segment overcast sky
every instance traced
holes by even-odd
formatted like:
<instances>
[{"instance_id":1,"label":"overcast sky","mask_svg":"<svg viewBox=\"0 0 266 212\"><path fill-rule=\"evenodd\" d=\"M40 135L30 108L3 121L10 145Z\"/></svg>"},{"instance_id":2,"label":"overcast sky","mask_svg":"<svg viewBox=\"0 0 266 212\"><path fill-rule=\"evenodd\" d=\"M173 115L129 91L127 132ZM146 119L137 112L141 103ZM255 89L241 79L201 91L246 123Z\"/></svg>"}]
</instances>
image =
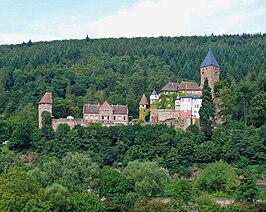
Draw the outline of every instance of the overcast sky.
<instances>
[{"instance_id":1,"label":"overcast sky","mask_svg":"<svg viewBox=\"0 0 266 212\"><path fill-rule=\"evenodd\" d=\"M0 0L0 44L20 43L29 41L30 39L34 42L43 40L44 41L68 39L78 39L85 38L87 34L91 38L114 37L144 37L195 35L208 35L212 34L219 35L223 34L266 33L266 0Z\"/></svg>"}]
</instances>

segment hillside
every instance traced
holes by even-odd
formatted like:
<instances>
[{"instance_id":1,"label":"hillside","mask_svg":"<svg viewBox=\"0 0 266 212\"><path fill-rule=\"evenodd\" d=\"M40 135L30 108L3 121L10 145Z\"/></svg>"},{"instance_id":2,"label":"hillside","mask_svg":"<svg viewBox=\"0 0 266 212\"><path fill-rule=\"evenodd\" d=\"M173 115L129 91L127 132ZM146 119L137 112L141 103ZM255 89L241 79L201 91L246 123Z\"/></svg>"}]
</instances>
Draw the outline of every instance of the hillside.
<instances>
[{"instance_id":1,"label":"hillside","mask_svg":"<svg viewBox=\"0 0 266 212\"><path fill-rule=\"evenodd\" d=\"M262 211L265 207L266 192L256 186L256 180L265 183L266 175L266 95L265 91L266 79L266 34L262 35L243 35L199 37L179 37L100 39L92 39L29 43L0 46L0 144L0 201L0 211L171 211ZM208 124L209 128L192 125L185 130L170 128L164 125L146 125L101 127L93 124L89 127L75 126L72 130L67 124L60 124L55 132L51 126L51 115L47 112L43 113L43 127L39 130L37 123L37 105L45 91L53 91L53 114L55 118L70 116L81 117L83 103L101 103L106 99L113 104L128 104L130 115L137 117L138 104L143 92L148 96L154 87L158 90L169 81L195 80L199 82L199 68L210 46L221 67L222 80L215 84L215 93L218 98L219 111L225 121L223 125ZM203 91L209 91L209 96L203 92L203 99L212 105L210 89L207 85ZM220 207L221 202L231 204L225 208ZM211 123L209 112L204 119Z\"/></svg>"},{"instance_id":2,"label":"hillside","mask_svg":"<svg viewBox=\"0 0 266 212\"><path fill-rule=\"evenodd\" d=\"M239 82L249 73L264 73L266 68L266 58L264 57L266 49L266 34L261 35L236 35L193 37L168 37L148 38L92 39L44 42L34 43L30 42L19 45L6 45L0 46L0 95L2 100L0 106L0 112L10 116L30 103L35 105L46 90L51 90L56 98L55 104L62 108L65 104L65 109L59 112L55 109L55 117L64 116L70 114L76 117L81 115L83 102L97 103L102 102L106 99L112 104L128 104L130 114L136 116L138 104L143 92L149 95L153 88L159 89L168 81L194 80L199 81L199 68L210 46L221 67L221 78Z\"/></svg>"}]
</instances>

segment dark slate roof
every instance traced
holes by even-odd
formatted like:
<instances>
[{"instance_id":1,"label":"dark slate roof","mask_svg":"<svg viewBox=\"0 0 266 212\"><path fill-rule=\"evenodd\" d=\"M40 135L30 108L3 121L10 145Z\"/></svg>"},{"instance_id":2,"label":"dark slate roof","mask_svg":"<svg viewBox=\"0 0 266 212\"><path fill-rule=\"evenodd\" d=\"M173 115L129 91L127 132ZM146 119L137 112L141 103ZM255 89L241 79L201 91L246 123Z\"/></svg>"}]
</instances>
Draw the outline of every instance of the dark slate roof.
<instances>
[{"instance_id":1,"label":"dark slate roof","mask_svg":"<svg viewBox=\"0 0 266 212\"><path fill-rule=\"evenodd\" d=\"M177 82L169 82L160 90L163 91L178 91L179 85Z\"/></svg>"},{"instance_id":2,"label":"dark slate roof","mask_svg":"<svg viewBox=\"0 0 266 212\"><path fill-rule=\"evenodd\" d=\"M40 101L39 104L52 104L52 93L50 92L46 92Z\"/></svg>"},{"instance_id":3,"label":"dark slate roof","mask_svg":"<svg viewBox=\"0 0 266 212\"><path fill-rule=\"evenodd\" d=\"M199 96L190 96L186 95L184 96L180 96L180 100L182 98L188 98L197 99L201 99L201 97Z\"/></svg>"},{"instance_id":4,"label":"dark slate roof","mask_svg":"<svg viewBox=\"0 0 266 212\"><path fill-rule=\"evenodd\" d=\"M91 104L85 104L84 106L83 113L90 114L98 114L99 112L100 105L99 104L95 105Z\"/></svg>"},{"instance_id":5,"label":"dark slate roof","mask_svg":"<svg viewBox=\"0 0 266 212\"><path fill-rule=\"evenodd\" d=\"M218 63L210 49L209 50L209 51L201 66L201 68L204 67L213 65L212 66L220 67Z\"/></svg>"},{"instance_id":6,"label":"dark slate roof","mask_svg":"<svg viewBox=\"0 0 266 212\"><path fill-rule=\"evenodd\" d=\"M101 105L99 104L84 104L83 113L88 114L99 114L99 112ZM113 110L113 114L118 115L116 114L127 115L128 113L128 106L126 105L110 105L110 108L111 106Z\"/></svg>"},{"instance_id":7,"label":"dark slate roof","mask_svg":"<svg viewBox=\"0 0 266 212\"><path fill-rule=\"evenodd\" d=\"M144 93L140 101L139 105L148 105L149 104L147 99L145 95Z\"/></svg>"},{"instance_id":8,"label":"dark slate roof","mask_svg":"<svg viewBox=\"0 0 266 212\"><path fill-rule=\"evenodd\" d=\"M181 82L180 87L179 85L179 90L190 91L200 91L201 89L196 82Z\"/></svg>"},{"instance_id":9,"label":"dark slate roof","mask_svg":"<svg viewBox=\"0 0 266 212\"><path fill-rule=\"evenodd\" d=\"M121 115L119 114L123 115L127 115L128 113L128 109L127 105L115 105L111 106L113 107L113 114L118 115L116 114Z\"/></svg>"},{"instance_id":10,"label":"dark slate roof","mask_svg":"<svg viewBox=\"0 0 266 212\"><path fill-rule=\"evenodd\" d=\"M152 93L150 94L153 95L158 95L155 89L154 89Z\"/></svg>"}]
</instances>

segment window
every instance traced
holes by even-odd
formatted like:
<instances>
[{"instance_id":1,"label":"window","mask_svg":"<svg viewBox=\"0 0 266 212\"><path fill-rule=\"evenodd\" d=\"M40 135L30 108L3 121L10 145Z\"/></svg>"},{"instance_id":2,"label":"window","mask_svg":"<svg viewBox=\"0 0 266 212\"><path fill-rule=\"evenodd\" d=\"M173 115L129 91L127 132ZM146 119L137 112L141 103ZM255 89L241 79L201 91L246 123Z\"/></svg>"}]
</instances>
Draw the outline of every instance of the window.
<instances>
[{"instance_id":1,"label":"window","mask_svg":"<svg viewBox=\"0 0 266 212\"><path fill-rule=\"evenodd\" d=\"M194 110L194 114L198 113L197 112L197 110Z\"/></svg>"},{"instance_id":2,"label":"window","mask_svg":"<svg viewBox=\"0 0 266 212\"><path fill-rule=\"evenodd\" d=\"M126 120L126 116L124 116L124 120Z\"/></svg>"},{"instance_id":3,"label":"window","mask_svg":"<svg viewBox=\"0 0 266 212\"><path fill-rule=\"evenodd\" d=\"M114 120L116 120L116 116L114 116Z\"/></svg>"},{"instance_id":4,"label":"window","mask_svg":"<svg viewBox=\"0 0 266 212\"><path fill-rule=\"evenodd\" d=\"M85 119L88 119L88 116L86 114Z\"/></svg>"},{"instance_id":5,"label":"window","mask_svg":"<svg viewBox=\"0 0 266 212\"><path fill-rule=\"evenodd\" d=\"M95 116L96 120L98 120L98 115Z\"/></svg>"},{"instance_id":6,"label":"window","mask_svg":"<svg viewBox=\"0 0 266 212\"><path fill-rule=\"evenodd\" d=\"M182 98L182 102L184 102L184 98Z\"/></svg>"},{"instance_id":7,"label":"window","mask_svg":"<svg viewBox=\"0 0 266 212\"><path fill-rule=\"evenodd\" d=\"M91 121L93 118L92 114L90 117Z\"/></svg>"},{"instance_id":8,"label":"window","mask_svg":"<svg viewBox=\"0 0 266 212\"><path fill-rule=\"evenodd\" d=\"M119 115L118 120L121 120L121 116L120 117Z\"/></svg>"},{"instance_id":9,"label":"window","mask_svg":"<svg viewBox=\"0 0 266 212\"><path fill-rule=\"evenodd\" d=\"M190 98L188 98L188 102L190 102Z\"/></svg>"}]
</instances>

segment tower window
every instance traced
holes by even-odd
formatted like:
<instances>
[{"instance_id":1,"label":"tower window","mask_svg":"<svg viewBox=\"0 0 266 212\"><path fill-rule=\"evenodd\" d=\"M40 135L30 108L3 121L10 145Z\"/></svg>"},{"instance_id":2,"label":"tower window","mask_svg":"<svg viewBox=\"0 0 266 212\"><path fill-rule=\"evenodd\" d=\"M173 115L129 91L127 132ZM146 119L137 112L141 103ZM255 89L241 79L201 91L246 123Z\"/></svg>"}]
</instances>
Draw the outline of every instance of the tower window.
<instances>
[{"instance_id":1,"label":"tower window","mask_svg":"<svg viewBox=\"0 0 266 212\"><path fill-rule=\"evenodd\" d=\"M204 71L202 71L202 74L204 74Z\"/></svg>"}]
</instances>

